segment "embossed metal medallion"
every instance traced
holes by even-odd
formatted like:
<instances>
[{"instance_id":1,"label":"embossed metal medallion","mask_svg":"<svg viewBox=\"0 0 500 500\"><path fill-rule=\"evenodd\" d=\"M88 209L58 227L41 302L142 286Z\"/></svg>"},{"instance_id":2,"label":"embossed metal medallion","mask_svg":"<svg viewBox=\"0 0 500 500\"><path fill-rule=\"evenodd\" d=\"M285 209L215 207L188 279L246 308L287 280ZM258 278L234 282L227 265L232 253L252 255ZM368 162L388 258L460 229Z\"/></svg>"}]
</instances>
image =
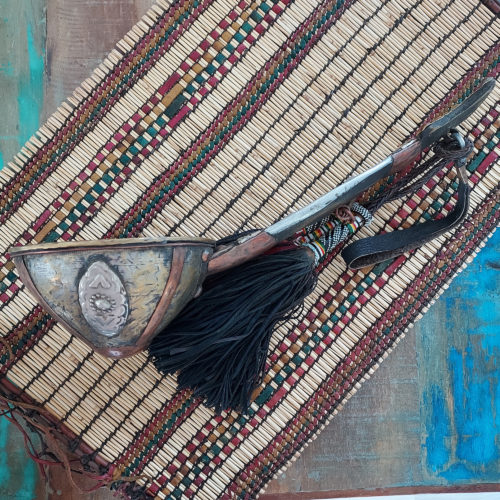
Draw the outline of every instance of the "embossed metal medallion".
<instances>
[{"instance_id":1,"label":"embossed metal medallion","mask_svg":"<svg viewBox=\"0 0 500 500\"><path fill-rule=\"evenodd\" d=\"M96 332L106 336L115 336L122 330L125 325L129 312L128 300L126 291L119 276L103 261L97 261L90 266L81 278L78 285L78 291L79 301L83 315L89 324Z\"/></svg>"}]
</instances>

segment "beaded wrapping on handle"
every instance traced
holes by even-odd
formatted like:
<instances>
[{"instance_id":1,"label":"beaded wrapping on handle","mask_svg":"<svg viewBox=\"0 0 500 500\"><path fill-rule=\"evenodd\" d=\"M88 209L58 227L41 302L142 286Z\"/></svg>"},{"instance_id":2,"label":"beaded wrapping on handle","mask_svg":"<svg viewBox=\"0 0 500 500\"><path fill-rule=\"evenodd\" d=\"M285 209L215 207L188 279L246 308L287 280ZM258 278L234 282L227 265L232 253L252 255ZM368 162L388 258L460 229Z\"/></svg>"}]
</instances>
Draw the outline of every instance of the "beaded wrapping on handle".
<instances>
[{"instance_id":1,"label":"beaded wrapping on handle","mask_svg":"<svg viewBox=\"0 0 500 500\"><path fill-rule=\"evenodd\" d=\"M304 229L304 234L295 239L296 244L307 247L313 251L315 258L315 265L318 265L330 251L364 225L369 225L373 218L372 213L367 209L355 201L350 207L350 211L355 212L348 223L343 222L333 214L329 217L323 218L319 224L309 226Z\"/></svg>"}]
</instances>

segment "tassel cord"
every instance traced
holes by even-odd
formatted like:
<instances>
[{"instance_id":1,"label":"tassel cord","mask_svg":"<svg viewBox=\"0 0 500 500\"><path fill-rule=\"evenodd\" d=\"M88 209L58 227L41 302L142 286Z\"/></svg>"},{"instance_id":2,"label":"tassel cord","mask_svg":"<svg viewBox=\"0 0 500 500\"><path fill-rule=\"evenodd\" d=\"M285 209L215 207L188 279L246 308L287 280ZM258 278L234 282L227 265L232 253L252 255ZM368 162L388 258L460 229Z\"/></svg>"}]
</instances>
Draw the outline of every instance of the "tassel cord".
<instances>
[{"instance_id":1,"label":"tassel cord","mask_svg":"<svg viewBox=\"0 0 500 500\"><path fill-rule=\"evenodd\" d=\"M195 396L203 398L208 406L214 407L217 413L229 407L243 410L248 407L253 390L263 379L270 339L276 326L297 316L302 309L303 298L313 290L315 282L314 264L308 251L297 247L261 257L225 272L209 277L204 293L190 303L179 316L166 328L165 333L154 338L150 348L150 357L161 372L170 373L178 371L178 387L192 389Z\"/></svg>"},{"instance_id":2,"label":"tassel cord","mask_svg":"<svg viewBox=\"0 0 500 500\"><path fill-rule=\"evenodd\" d=\"M297 294L296 290L300 285L287 289L281 287L278 282L274 287L272 283L262 289L266 292L255 297L255 290L249 285L238 280L225 280L233 274L233 272L227 272L227 276L220 276L222 284L212 288L208 287L211 292L210 297L204 304L204 310L216 310L219 318L226 316L235 327L246 322L244 334L219 338L214 335L212 339L205 339L202 344L198 342L200 330L206 332L214 328L214 319L207 314L194 325L190 324L192 315L201 313L190 309L183 311L182 315L188 319L185 323L180 319L176 325L176 336L175 340L171 337L165 338L164 346L157 345L156 350L157 356L161 355L178 356L187 358L181 363L194 364L198 358L212 348L219 349L222 344L235 342L246 338L252 339L254 332L263 327L264 323L275 321L280 324L296 317L300 310L301 302L297 300L292 309L285 318L279 318L282 314L279 305L269 311L265 311L271 299L281 302L283 294L293 296ZM252 314L248 317L245 309L235 308L234 298L244 296L251 290L252 294L247 297ZM293 274L302 271L304 267L291 262L285 264ZM251 275L258 270L261 266L255 265L248 270ZM228 352L223 352L222 357L230 356ZM220 296L224 296L224 304L220 300ZM229 295L225 295L228 289L232 291ZM172 372L177 370L173 366Z\"/></svg>"},{"instance_id":3,"label":"tassel cord","mask_svg":"<svg viewBox=\"0 0 500 500\"><path fill-rule=\"evenodd\" d=\"M373 213L374 213L384 204L406 196L412 195L448 164L454 164L463 160L469 155L473 148L473 144L469 139L465 139L465 147L459 148L456 139L451 139L446 137L433 148L434 153L433 157L412 169L410 173L400 179L389 189L382 195L372 200L364 206ZM408 184L409 179L413 181Z\"/></svg>"}]
</instances>

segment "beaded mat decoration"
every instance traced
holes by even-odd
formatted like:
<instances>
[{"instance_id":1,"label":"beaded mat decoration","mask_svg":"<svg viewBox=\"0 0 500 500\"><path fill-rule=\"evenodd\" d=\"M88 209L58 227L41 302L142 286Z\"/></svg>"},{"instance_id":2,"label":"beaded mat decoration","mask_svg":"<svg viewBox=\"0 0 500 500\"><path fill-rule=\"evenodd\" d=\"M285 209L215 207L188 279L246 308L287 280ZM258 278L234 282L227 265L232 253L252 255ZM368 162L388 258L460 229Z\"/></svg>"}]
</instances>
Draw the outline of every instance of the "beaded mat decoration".
<instances>
[{"instance_id":1,"label":"beaded mat decoration","mask_svg":"<svg viewBox=\"0 0 500 500\"><path fill-rule=\"evenodd\" d=\"M357 272L347 270L336 249L322 261L316 290L308 299L303 317L278 329L272 339L266 376L247 415L228 411L217 417L186 391L176 392L175 377L161 377L143 353L117 362L99 356L53 321L25 290L6 251L13 244L163 235L220 238L241 229L265 227L330 190L350 176L375 164L469 93L485 75L498 76L500 22L490 8L475 0L240 0L159 0L92 75L77 89L0 174L0 332L3 337L1 392L13 402L11 417L22 416L57 449L78 457L85 470L103 484L111 483L128 497L209 498L255 497L322 428L461 269L485 242L499 221L499 85L462 128L476 144L467 166L472 193L468 218L459 228L410 254ZM441 172L409 199L383 206L370 226L359 231L355 238L397 229L450 211L457 185L454 172Z\"/></svg>"}]
</instances>

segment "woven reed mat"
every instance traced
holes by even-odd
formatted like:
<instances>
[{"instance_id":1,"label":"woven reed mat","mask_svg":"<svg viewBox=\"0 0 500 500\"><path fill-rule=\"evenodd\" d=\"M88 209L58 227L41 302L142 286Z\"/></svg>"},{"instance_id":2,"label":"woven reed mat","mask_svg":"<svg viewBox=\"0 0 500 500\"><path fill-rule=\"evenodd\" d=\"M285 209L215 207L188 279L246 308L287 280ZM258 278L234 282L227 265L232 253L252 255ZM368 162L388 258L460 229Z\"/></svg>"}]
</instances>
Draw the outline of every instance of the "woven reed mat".
<instances>
[{"instance_id":1,"label":"woven reed mat","mask_svg":"<svg viewBox=\"0 0 500 500\"><path fill-rule=\"evenodd\" d=\"M377 366L408 328L428 307L492 233L500 216L498 187L499 87L462 127L476 143L468 164L471 203L468 218L459 228L412 253L358 272L347 270L336 248L321 265L317 289L307 300L303 318L280 328L273 336L267 374L247 415L229 411L217 417L186 391L175 392L175 377L162 377L142 354L118 362L99 356L56 324L25 290L5 249L12 245L54 241L168 235L219 238L240 229L266 226L386 157L413 134L470 92L484 75L498 75L500 22L486 6L473 0L387 0L383 1L301 0L180 0L170 3L161 1L130 31L89 79L69 97L1 174L0 330L3 337L2 394L17 402L12 414L26 417L62 457L62 450L78 456L85 469L105 485L112 481L125 495L207 499L254 496L314 437ZM404 227L427 218L443 215L452 208L457 184L454 172L441 172L409 199L387 205L354 238Z\"/></svg>"}]
</instances>

